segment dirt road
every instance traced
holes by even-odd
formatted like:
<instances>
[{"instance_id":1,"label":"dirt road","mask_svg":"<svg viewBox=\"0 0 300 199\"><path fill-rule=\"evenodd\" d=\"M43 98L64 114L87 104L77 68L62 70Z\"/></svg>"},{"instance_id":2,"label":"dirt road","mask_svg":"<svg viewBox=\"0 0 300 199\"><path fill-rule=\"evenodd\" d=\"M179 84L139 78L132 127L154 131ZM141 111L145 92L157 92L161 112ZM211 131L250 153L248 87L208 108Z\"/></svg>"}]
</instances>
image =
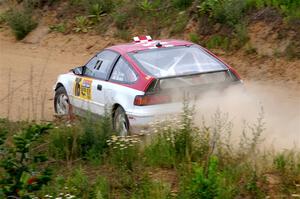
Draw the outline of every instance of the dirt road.
<instances>
[{"instance_id":1,"label":"dirt road","mask_svg":"<svg viewBox=\"0 0 300 199\"><path fill-rule=\"evenodd\" d=\"M107 46L112 45L112 39L105 37L83 34L65 35L57 33L48 33L49 28L46 26L38 28L34 31L21 42L17 42L9 30L2 30L0 33L0 97L0 117L7 117L13 120L51 120L53 116L53 93L52 89L58 75L68 71L75 66L83 65L93 54Z\"/></svg>"},{"instance_id":2,"label":"dirt road","mask_svg":"<svg viewBox=\"0 0 300 199\"><path fill-rule=\"evenodd\" d=\"M53 93L52 88L56 80L58 74L64 73L74 66L83 64L90 55L86 53L80 53L80 51L73 51L79 53L75 53L68 51L63 42L58 46L42 44L27 44L15 42L13 38L4 36L2 35L0 42L1 49L0 58L0 89L1 93L0 100L1 105L0 110L0 117L8 117L13 120L30 119L28 120L42 119L51 120L53 113Z\"/></svg>"}]
</instances>

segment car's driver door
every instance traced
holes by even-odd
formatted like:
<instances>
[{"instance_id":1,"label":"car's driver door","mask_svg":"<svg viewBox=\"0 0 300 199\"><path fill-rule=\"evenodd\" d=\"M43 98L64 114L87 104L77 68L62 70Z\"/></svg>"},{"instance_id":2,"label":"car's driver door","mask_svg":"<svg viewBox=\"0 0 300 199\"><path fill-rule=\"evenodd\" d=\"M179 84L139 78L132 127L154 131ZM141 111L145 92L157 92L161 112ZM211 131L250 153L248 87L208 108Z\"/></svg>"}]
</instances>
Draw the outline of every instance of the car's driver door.
<instances>
[{"instance_id":1,"label":"car's driver door","mask_svg":"<svg viewBox=\"0 0 300 199\"><path fill-rule=\"evenodd\" d=\"M116 61L119 56L119 54L109 50L104 50L95 56L84 66L83 75L75 78L73 90L73 97L74 95L73 105L77 108L94 113L101 115L103 115L105 111L105 105L106 105L104 93L103 91L107 84L107 80L110 72L113 65Z\"/></svg>"}]
</instances>

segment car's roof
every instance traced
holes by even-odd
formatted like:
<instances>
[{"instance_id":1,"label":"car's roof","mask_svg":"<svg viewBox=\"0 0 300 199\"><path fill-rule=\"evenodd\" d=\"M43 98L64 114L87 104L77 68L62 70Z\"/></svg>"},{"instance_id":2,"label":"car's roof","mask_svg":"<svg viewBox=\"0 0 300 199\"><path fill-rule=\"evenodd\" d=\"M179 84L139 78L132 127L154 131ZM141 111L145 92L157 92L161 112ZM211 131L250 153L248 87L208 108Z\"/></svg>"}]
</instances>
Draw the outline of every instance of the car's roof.
<instances>
[{"instance_id":1,"label":"car's roof","mask_svg":"<svg viewBox=\"0 0 300 199\"><path fill-rule=\"evenodd\" d=\"M169 39L167 40L157 40L145 41L135 42L123 44L116 45L106 48L108 49L116 51L121 54L124 54L130 52L140 51L149 49L160 48L165 48L169 47L178 46L192 45L193 43L187 41L179 40L173 40ZM159 44L160 42L161 46L157 47L158 42Z\"/></svg>"}]
</instances>

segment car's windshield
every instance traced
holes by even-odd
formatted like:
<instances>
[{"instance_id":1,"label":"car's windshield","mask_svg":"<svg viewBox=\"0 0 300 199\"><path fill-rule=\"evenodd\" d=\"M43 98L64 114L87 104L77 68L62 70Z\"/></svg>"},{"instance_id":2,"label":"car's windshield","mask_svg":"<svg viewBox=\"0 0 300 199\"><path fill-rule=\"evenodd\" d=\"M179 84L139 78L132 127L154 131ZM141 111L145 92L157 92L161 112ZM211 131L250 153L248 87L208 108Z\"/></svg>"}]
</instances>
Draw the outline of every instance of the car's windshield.
<instances>
[{"instance_id":1,"label":"car's windshield","mask_svg":"<svg viewBox=\"0 0 300 199\"><path fill-rule=\"evenodd\" d=\"M133 53L130 53L130 55L142 68L146 73L155 77L159 78L173 76L190 74L222 70L226 69L226 66L208 53L200 48L196 46L181 46L179 47L163 48L159 49L155 49Z\"/></svg>"}]
</instances>

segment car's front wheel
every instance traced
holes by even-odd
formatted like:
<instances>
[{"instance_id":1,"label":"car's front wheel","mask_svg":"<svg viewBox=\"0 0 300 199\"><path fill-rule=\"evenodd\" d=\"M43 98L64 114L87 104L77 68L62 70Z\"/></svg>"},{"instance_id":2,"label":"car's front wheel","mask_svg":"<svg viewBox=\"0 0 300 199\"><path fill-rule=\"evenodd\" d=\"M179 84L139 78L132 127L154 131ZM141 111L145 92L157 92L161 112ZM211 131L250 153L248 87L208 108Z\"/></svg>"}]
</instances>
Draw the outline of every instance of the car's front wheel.
<instances>
[{"instance_id":1,"label":"car's front wheel","mask_svg":"<svg viewBox=\"0 0 300 199\"><path fill-rule=\"evenodd\" d=\"M57 88L55 93L54 104L55 112L59 115L68 115L70 111L70 105L68 96L64 87L60 87L58 88Z\"/></svg>"},{"instance_id":2,"label":"car's front wheel","mask_svg":"<svg viewBox=\"0 0 300 199\"><path fill-rule=\"evenodd\" d=\"M119 134L121 136L125 136L129 135L129 122L126 114L123 108L119 106L115 111L114 114L113 120L113 124L114 130L116 130Z\"/></svg>"}]
</instances>

